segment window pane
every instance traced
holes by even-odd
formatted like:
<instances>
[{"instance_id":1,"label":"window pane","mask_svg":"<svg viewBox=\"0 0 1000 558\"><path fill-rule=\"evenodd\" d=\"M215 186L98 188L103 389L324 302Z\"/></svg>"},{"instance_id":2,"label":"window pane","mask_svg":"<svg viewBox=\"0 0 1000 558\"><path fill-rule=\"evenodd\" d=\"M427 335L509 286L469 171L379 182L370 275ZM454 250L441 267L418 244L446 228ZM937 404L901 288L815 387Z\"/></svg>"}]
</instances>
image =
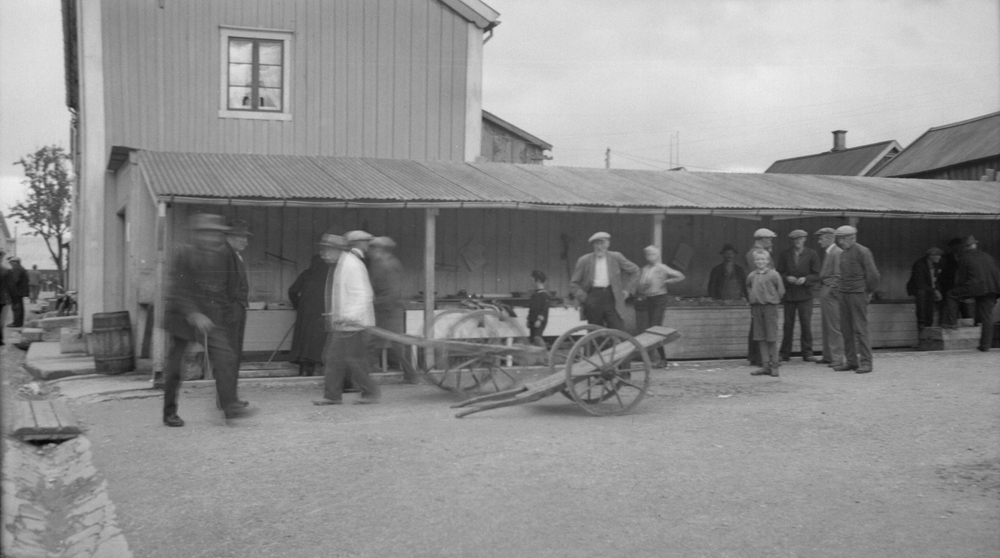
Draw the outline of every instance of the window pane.
<instances>
[{"instance_id":1,"label":"window pane","mask_svg":"<svg viewBox=\"0 0 1000 558\"><path fill-rule=\"evenodd\" d=\"M260 110L281 110L281 88L259 88L260 100Z\"/></svg>"},{"instance_id":2,"label":"window pane","mask_svg":"<svg viewBox=\"0 0 1000 558\"><path fill-rule=\"evenodd\" d=\"M282 68L279 66L270 66L260 65L260 80L258 85L262 87L275 87L280 88L282 85Z\"/></svg>"},{"instance_id":3,"label":"window pane","mask_svg":"<svg viewBox=\"0 0 1000 558\"><path fill-rule=\"evenodd\" d=\"M252 90L248 87L229 87L229 109L251 109Z\"/></svg>"},{"instance_id":4,"label":"window pane","mask_svg":"<svg viewBox=\"0 0 1000 558\"><path fill-rule=\"evenodd\" d=\"M252 64L229 64L229 86L250 86L252 83Z\"/></svg>"},{"instance_id":5,"label":"window pane","mask_svg":"<svg viewBox=\"0 0 1000 558\"><path fill-rule=\"evenodd\" d=\"M259 41L259 61L261 64L280 65L283 63L282 54L282 43L278 41Z\"/></svg>"},{"instance_id":6,"label":"window pane","mask_svg":"<svg viewBox=\"0 0 1000 558\"><path fill-rule=\"evenodd\" d=\"M253 44L252 40L244 39L231 38L229 44L229 63L252 63L252 48Z\"/></svg>"}]
</instances>

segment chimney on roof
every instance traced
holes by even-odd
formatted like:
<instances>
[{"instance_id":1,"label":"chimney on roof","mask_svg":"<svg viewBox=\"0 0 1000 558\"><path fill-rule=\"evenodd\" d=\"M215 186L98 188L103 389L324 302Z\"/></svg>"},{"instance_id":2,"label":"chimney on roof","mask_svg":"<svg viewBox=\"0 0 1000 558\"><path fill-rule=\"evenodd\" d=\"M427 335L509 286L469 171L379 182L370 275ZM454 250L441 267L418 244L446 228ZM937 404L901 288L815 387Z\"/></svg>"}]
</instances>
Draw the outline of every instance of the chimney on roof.
<instances>
[{"instance_id":1,"label":"chimney on roof","mask_svg":"<svg viewBox=\"0 0 1000 558\"><path fill-rule=\"evenodd\" d=\"M847 131L843 130L832 131L834 138L833 147L830 152L838 152L842 151L846 149L846 135Z\"/></svg>"}]
</instances>

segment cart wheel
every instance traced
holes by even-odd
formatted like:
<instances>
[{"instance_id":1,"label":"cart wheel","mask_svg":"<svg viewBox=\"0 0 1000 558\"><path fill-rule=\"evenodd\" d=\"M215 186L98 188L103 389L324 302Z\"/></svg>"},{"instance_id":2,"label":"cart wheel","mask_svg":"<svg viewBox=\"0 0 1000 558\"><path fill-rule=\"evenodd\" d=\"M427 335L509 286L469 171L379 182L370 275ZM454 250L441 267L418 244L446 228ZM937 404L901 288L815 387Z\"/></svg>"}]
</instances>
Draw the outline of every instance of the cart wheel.
<instances>
[{"instance_id":1,"label":"cart wheel","mask_svg":"<svg viewBox=\"0 0 1000 558\"><path fill-rule=\"evenodd\" d=\"M567 358L565 369L565 391L586 411L595 415L619 415L627 413L641 401L648 390L651 372L651 365L648 354L637 340L626 332L610 329L601 329L590 333L575 343Z\"/></svg>"},{"instance_id":2,"label":"cart wheel","mask_svg":"<svg viewBox=\"0 0 1000 558\"><path fill-rule=\"evenodd\" d=\"M446 390L462 393L481 394L507 390L515 385L516 379L509 371L501 366L506 355L495 353L483 353L468 349L443 344L436 354L435 367L425 372L428 378L436 385ZM504 340L501 336L501 325L507 317L494 310L479 310L469 312L450 327L446 338L484 345L503 346Z\"/></svg>"},{"instance_id":3,"label":"cart wheel","mask_svg":"<svg viewBox=\"0 0 1000 558\"><path fill-rule=\"evenodd\" d=\"M599 326L590 324L584 324L572 328L561 334L553 344L549 352L549 374L555 374L560 370L565 368L569 354L577 341L573 336L581 336L596 330L603 329ZM576 401L564 388L561 393L567 398Z\"/></svg>"}]
</instances>

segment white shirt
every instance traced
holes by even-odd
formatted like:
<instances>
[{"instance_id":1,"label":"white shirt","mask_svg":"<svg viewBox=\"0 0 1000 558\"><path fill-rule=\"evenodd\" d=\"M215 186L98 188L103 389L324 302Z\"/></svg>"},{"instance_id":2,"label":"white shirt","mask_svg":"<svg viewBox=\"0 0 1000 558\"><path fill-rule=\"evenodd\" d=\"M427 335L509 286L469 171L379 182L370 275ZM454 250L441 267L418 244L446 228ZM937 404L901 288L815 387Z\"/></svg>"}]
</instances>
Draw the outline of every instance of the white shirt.
<instances>
[{"instance_id":1,"label":"white shirt","mask_svg":"<svg viewBox=\"0 0 1000 558\"><path fill-rule=\"evenodd\" d=\"M367 270L359 254L356 250L342 252L335 269L332 288L332 305L331 312L335 330L359 330L365 327L375 326L374 305L373 307L374 296Z\"/></svg>"},{"instance_id":2,"label":"white shirt","mask_svg":"<svg viewBox=\"0 0 1000 558\"><path fill-rule=\"evenodd\" d=\"M606 254L597 254L595 261L595 265L593 283L593 287L606 287L610 286L610 282L608 268L608 259Z\"/></svg>"}]
</instances>

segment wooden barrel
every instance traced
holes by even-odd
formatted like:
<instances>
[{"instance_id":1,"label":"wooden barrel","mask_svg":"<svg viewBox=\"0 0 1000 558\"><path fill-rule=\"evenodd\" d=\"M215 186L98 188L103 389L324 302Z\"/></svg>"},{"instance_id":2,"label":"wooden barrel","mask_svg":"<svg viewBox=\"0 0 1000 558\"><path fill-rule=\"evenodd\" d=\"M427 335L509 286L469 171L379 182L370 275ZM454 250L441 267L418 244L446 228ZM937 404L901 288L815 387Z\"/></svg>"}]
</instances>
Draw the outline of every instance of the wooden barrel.
<instances>
[{"instance_id":1,"label":"wooden barrel","mask_svg":"<svg viewBox=\"0 0 1000 558\"><path fill-rule=\"evenodd\" d=\"M129 311L123 311L106 313L94 313L93 318L93 331L89 338L91 351L94 358L96 372L104 374L119 374L135 370L135 360Z\"/></svg>"}]
</instances>

